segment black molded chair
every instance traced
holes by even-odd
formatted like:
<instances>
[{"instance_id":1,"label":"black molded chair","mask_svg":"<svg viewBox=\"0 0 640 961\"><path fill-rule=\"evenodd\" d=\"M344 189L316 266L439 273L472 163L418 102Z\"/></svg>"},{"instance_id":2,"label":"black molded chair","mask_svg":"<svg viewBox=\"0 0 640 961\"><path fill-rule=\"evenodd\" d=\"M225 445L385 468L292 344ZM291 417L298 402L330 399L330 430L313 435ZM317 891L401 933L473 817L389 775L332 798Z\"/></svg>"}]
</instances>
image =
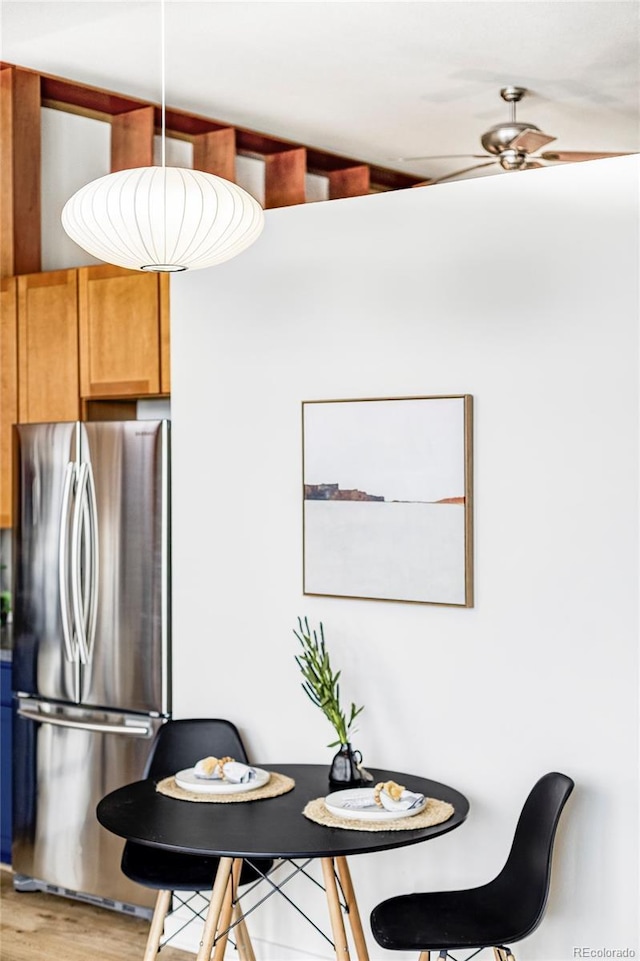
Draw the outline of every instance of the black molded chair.
<instances>
[{"instance_id":1,"label":"black molded chair","mask_svg":"<svg viewBox=\"0 0 640 961\"><path fill-rule=\"evenodd\" d=\"M420 951L419 961L429 961L431 951L438 951L441 959L447 958L449 950L493 947L496 961L514 960L509 944L520 941L536 929L543 917L549 890L553 844L560 816L575 783L570 778L560 773L547 773L535 784L524 805L516 829L510 853L502 870L492 881L480 887L465 890L409 894L385 900L375 907L371 915L372 932L379 945L390 950Z\"/></svg>"},{"instance_id":2,"label":"black molded chair","mask_svg":"<svg viewBox=\"0 0 640 961\"><path fill-rule=\"evenodd\" d=\"M173 898L191 911L194 916L202 917L201 912L192 906L193 896L183 900L176 892L182 891L199 892L212 889L219 858L172 852L128 841L123 850L121 869L132 881L159 891L143 961L153 961L159 951L166 918L170 911ZM238 730L230 721L222 719L185 719L168 721L160 728L146 767L145 776L158 781L183 769L193 766L199 759L212 755L220 757L228 756L247 764L247 755ZM244 861L239 881L240 885L251 883L268 872L274 863L268 859L257 859L251 863ZM235 918L241 930L244 923L241 918Z\"/></svg>"}]
</instances>

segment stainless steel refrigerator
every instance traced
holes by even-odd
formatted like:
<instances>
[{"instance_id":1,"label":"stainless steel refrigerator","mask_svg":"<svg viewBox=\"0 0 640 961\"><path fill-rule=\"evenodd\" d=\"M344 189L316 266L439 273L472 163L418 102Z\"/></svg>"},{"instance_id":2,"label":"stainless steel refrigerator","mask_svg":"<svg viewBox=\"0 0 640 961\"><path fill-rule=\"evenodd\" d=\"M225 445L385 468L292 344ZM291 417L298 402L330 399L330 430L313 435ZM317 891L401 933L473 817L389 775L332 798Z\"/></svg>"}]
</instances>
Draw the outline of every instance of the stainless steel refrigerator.
<instances>
[{"instance_id":1,"label":"stainless steel refrigerator","mask_svg":"<svg viewBox=\"0 0 640 961\"><path fill-rule=\"evenodd\" d=\"M122 842L101 827L94 816L97 803L110 790L141 777L154 735L170 714L170 565L169 544L170 480L169 421L141 421L20 425L14 428L15 502L13 554L14 566L14 627L13 686L16 712L13 737L14 811L12 858L16 888L47 890L146 915L153 898L148 890L129 881L119 870Z\"/></svg>"}]
</instances>

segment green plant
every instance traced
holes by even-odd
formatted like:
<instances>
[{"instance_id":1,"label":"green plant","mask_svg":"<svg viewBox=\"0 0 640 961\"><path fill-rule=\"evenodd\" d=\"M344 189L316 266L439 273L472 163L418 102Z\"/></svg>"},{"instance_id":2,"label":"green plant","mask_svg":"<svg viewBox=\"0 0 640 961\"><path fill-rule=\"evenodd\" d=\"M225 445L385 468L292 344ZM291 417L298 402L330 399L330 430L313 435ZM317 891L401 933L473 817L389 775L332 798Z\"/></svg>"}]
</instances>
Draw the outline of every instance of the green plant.
<instances>
[{"instance_id":1,"label":"green plant","mask_svg":"<svg viewBox=\"0 0 640 961\"><path fill-rule=\"evenodd\" d=\"M8 591L0 591L0 612L8 614L12 610L11 601L11 593Z\"/></svg>"},{"instance_id":2,"label":"green plant","mask_svg":"<svg viewBox=\"0 0 640 961\"><path fill-rule=\"evenodd\" d=\"M320 639L315 629L311 631L307 617L302 620L299 616L298 621L299 630L293 632L302 646L302 653L295 659L305 679L301 686L313 703L321 709L336 731L339 740L330 743L329 747L347 743L355 720L364 708L364 705L358 708L351 702L348 719L340 703L340 692L339 679L342 671L333 672L325 643L323 625L319 624Z\"/></svg>"}]
</instances>

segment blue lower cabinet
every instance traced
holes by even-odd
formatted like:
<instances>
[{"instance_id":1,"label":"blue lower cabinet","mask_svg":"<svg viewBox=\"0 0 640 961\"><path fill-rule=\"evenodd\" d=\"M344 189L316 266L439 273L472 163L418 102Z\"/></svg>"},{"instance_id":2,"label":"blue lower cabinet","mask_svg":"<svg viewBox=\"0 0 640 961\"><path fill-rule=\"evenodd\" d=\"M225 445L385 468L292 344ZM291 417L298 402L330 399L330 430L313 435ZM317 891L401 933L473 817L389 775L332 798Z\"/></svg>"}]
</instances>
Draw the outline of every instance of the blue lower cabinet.
<instances>
[{"instance_id":1,"label":"blue lower cabinet","mask_svg":"<svg viewBox=\"0 0 640 961\"><path fill-rule=\"evenodd\" d=\"M0 661L1 688L0 707L0 861L9 864L11 860L12 810L12 728L11 661Z\"/></svg>"}]
</instances>

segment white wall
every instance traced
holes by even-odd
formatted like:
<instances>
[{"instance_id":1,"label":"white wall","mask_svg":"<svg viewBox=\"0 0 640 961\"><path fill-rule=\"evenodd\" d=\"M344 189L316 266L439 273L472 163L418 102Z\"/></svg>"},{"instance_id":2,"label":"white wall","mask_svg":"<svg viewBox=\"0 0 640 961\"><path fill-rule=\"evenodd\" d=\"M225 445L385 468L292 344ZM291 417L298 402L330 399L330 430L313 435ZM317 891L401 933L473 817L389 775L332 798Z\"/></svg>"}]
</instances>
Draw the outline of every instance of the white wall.
<instances>
[{"instance_id":1,"label":"white wall","mask_svg":"<svg viewBox=\"0 0 640 961\"><path fill-rule=\"evenodd\" d=\"M571 959L574 946L637 950L637 726L638 210L637 161L624 158L268 212L265 234L249 252L221 267L172 278L175 710L177 716L229 716L239 724L255 761L330 762L330 729L301 692L292 629L299 613L323 621L332 658L343 670L344 696L366 705L355 741L369 764L441 779L461 789L472 802L464 827L427 844L354 860L352 869L366 929L370 910L379 899L402 891L467 886L487 880L502 865L521 804L535 780L547 770L563 770L577 781L557 843L551 901L543 925L516 950L519 961ZM301 590L301 400L424 395L466 392L475 395L476 606L470 609L303 596ZM261 945L262 956L277 960L328 957L324 943L291 921L291 912L271 908L251 917L251 929L278 948ZM372 959L403 956L373 948Z\"/></svg>"}]
</instances>

